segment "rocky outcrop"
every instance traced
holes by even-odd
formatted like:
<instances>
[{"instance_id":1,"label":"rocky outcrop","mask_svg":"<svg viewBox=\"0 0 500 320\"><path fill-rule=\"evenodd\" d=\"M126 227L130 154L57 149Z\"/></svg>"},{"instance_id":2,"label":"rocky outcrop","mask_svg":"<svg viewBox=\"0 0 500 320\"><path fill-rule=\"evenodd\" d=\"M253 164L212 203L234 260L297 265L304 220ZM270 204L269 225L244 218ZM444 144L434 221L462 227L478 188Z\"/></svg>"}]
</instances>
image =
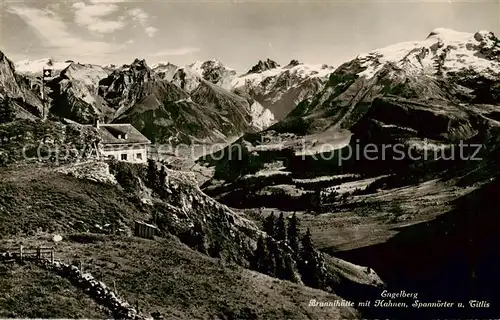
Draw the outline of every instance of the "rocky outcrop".
<instances>
[{"instance_id":1,"label":"rocky outcrop","mask_svg":"<svg viewBox=\"0 0 500 320\"><path fill-rule=\"evenodd\" d=\"M107 77L99 82L99 95L103 97L106 104L115 110L115 115L119 115L125 112L148 95L154 95L157 90L161 90L158 94L165 95L171 92L175 94L177 92L164 90L164 82L159 79L146 64L145 60L135 59L131 65L126 65L116 70ZM179 94L176 94L173 99L179 98Z\"/></svg>"},{"instance_id":2,"label":"rocky outcrop","mask_svg":"<svg viewBox=\"0 0 500 320\"><path fill-rule=\"evenodd\" d=\"M294 59L292 59L289 64L284 67L284 68L288 68L289 69L297 66L301 64L298 60Z\"/></svg>"},{"instance_id":3,"label":"rocky outcrop","mask_svg":"<svg viewBox=\"0 0 500 320\"><path fill-rule=\"evenodd\" d=\"M223 114L225 119L230 121L224 124L223 128L231 125L235 127L232 131L233 136L237 136L239 132L251 132L269 127L273 123L274 117L270 111L257 104L253 101L249 101L242 96L237 95L229 91L223 89L207 81L201 81L199 86L191 95L193 101Z\"/></svg>"},{"instance_id":4,"label":"rocky outcrop","mask_svg":"<svg viewBox=\"0 0 500 320\"><path fill-rule=\"evenodd\" d=\"M98 162L91 161L87 162L81 163L65 166L57 169L57 171L66 174L70 175L78 179L83 179L95 182L103 183L108 184L117 184L116 178L110 173L108 164L103 162Z\"/></svg>"},{"instance_id":5,"label":"rocky outcrop","mask_svg":"<svg viewBox=\"0 0 500 320\"><path fill-rule=\"evenodd\" d=\"M201 78L200 74L197 73L193 70L187 67L183 68L179 68L175 73L171 82L176 85L183 90L189 93L195 90L200 84Z\"/></svg>"},{"instance_id":6,"label":"rocky outcrop","mask_svg":"<svg viewBox=\"0 0 500 320\"><path fill-rule=\"evenodd\" d=\"M250 132L255 130L251 125L251 118L245 101L240 98L235 99L225 93L218 92L221 88L211 87L215 85L207 84L201 87L194 93L192 98L171 83L162 83L158 88L157 92L161 90L171 91L171 94L179 93L179 99L171 100L167 97L160 98L155 94L145 97L116 119L115 122L124 123L131 123L151 140L158 143L182 144L203 143L221 143L234 136L238 136L245 132ZM239 105L241 101L245 102Z\"/></svg>"},{"instance_id":7,"label":"rocky outcrop","mask_svg":"<svg viewBox=\"0 0 500 320\"><path fill-rule=\"evenodd\" d=\"M14 108L16 109L16 113L24 118L23 114L29 113L35 116L41 116L43 113L43 105L41 99L32 91L28 80L22 76L16 73L14 63L10 60L0 51L0 100L4 100L6 98L10 98Z\"/></svg>"}]
</instances>

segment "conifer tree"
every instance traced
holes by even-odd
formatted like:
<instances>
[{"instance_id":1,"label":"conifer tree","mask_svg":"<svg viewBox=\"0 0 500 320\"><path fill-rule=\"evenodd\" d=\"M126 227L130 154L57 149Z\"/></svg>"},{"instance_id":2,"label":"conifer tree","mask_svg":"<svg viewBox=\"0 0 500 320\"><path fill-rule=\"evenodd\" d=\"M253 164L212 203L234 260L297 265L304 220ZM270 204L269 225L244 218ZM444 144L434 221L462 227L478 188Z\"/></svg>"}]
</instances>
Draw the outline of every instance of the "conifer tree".
<instances>
[{"instance_id":1,"label":"conifer tree","mask_svg":"<svg viewBox=\"0 0 500 320\"><path fill-rule=\"evenodd\" d=\"M257 247L254 253L254 259L253 268L257 271L264 273L266 272L266 269L268 264L269 256L269 252L268 252L266 243L263 236L261 235L258 240L257 243Z\"/></svg>"},{"instance_id":2,"label":"conifer tree","mask_svg":"<svg viewBox=\"0 0 500 320\"><path fill-rule=\"evenodd\" d=\"M281 212L277 221L275 229L275 239L279 241L285 241L286 239L286 227L283 212Z\"/></svg>"},{"instance_id":3,"label":"conifer tree","mask_svg":"<svg viewBox=\"0 0 500 320\"><path fill-rule=\"evenodd\" d=\"M266 219L264 223L264 230L268 235L269 236L274 236L275 230L275 224L274 217L274 213L272 212Z\"/></svg>"},{"instance_id":4,"label":"conifer tree","mask_svg":"<svg viewBox=\"0 0 500 320\"><path fill-rule=\"evenodd\" d=\"M300 256L300 266L302 278L304 283L312 287L321 288L322 286L322 282L320 259L314 247L311 234L309 227L306 233L302 239L302 248Z\"/></svg>"},{"instance_id":5,"label":"conifer tree","mask_svg":"<svg viewBox=\"0 0 500 320\"><path fill-rule=\"evenodd\" d=\"M281 254L278 247L276 247L276 249L274 252L274 257L275 277L279 278L280 279L285 279L284 277L284 273L285 263Z\"/></svg>"},{"instance_id":6,"label":"conifer tree","mask_svg":"<svg viewBox=\"0 0 500 320\"><path fill-rule=\"evenodd\" d=\"M316 189L314 193L312 194L311 199L311 207L314 212L319 213L321 208L321 202L322 196L321 189Z\"/></svg>"},{"instance_id":7,"label":"conifer tree","mask_svg":"<svg viewBox=\"0 0 500 320\"><path fill-rule=\"evenodd\" d=\"M299 240L298 221L296 216L296 212L294 212L288 223L287 238L288 236L288 244L295 254L299 254Z\"/></svg>"},{"instance_id":8,"label":"conifer tree","mask_svg":"<svg viewBox=\"0 0 500 320\"><path fill-rule=\"evenodd\" d=\"M295 278L294 269L295 269L294 266L293 260L290 256L286 256L285 255L283 264L284 263L282 271L280 275L280 278L285 280L289 280L296 281L297 279Z\"/></svg>"},{"instance_id":9,"label":"conifer tree","mask_svg":"<svg viewBox=\"0 0 500 320\"><path fill-rule=\"evenodd\" d=\"M309 228L308 228L305 235L303 236L301 240L302 246L302 251L303 255L310 255L314 250L314 246L312 240L312 236Z\"/></svg>"},{"instance_id":10,"label":"conifer tree","mask_svg":"<svg viewBox=\"0 0 500 320\"><path fill-rule=\"evenodd\" d=\"M165 185L167 175L166 171L165 166L162 166L160 170L158 175L159 179L159 184L162 189Z\"/></svg>"},{"instance_id":11,"label":"conifer tree","mask_svg":"<svg viewBox=\"0 0 500 320\"><path fill-rule=\"evenodd\" d=\"M267 237L266 242L267 249L268 253L268 259L266 267L266 274L267 274L271 276L276 276L276 265L277 247L272 237Z\"/></svg>"},{"instance_id":12,"label":"conifer tree","mask_svg":"<svg viewBox=\"0 0 500 320\"><path fill-rule=\"evenodd\" d=\"M148 163L147 176L148 181L151 187L156 187L157 181L157 170L156 161L153 159L148 159Z\"/></svg>"}]
</instances>

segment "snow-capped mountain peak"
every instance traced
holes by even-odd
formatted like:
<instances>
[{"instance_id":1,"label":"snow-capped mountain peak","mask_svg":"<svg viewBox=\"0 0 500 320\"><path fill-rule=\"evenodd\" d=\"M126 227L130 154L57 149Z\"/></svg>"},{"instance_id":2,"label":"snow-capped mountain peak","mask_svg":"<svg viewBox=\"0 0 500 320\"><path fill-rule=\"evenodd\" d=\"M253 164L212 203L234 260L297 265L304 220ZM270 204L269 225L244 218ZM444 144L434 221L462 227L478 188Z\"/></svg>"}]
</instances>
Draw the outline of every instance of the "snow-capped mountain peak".
<instances>
[{"instance_id":1,"label":"snow-capped mountain peak","mask_svg":"<svg viewBox=\"0 0 500 320\"><path fill-rule=\"evenodd\" d=\"M274 69L280 67L280 65L276 62L268 58L267 60L259 60L259 62L250 69L247 74L257 73L261 73L268 70Z\"/></svg>"},{"instance_id":2,"label":"snow-capped mountain peak","mask_svg":"<svg viewBox=\"0 0 500 320\"><path fill-rule=\"evenodd\" d=\"M172 81L175 74L179 68L179 67L169 62L161 62L152 66L152 70L163 80Z\"/></svg>"},{"instance_id":3,"label":"snow-capped mountain peak","mask_svg":"<svg viewBox=\"0 0 500 320\"><path fill-rule=\"evenodd\" d=\"M292 59L288 65L283 68L292 68L301 64L303 64L298 61L299 60L293 59Z\"/></svg>"},{"instance_id":4,"label":"snow-capped mountain peak","mask_svg":"<svg viewBox=\"0 0 500 320\"><path fill-rule=\"evenodd\" d=\"M160 68L165 67L174 67L178 68L179 67L175 65L170 62L166 61L168 62L159 62L155 64L152 65L152 69Z\"/></svg>"},{"instance_id":5,"label":"snow-capped mountain peak","mask_svg":"<svg viewBox=\"0 0 500 320\"><path fill-rule=\"evenodd\" d=\"M443 28L436 28L428 35L427 39L431 38L435 38L450 42L453 41L466 41L470 38L471 34L469 33L456 31L451 29Z\"/></svg>"},{"instance_id":6,"label":"snow-capped mountain peak","mask_svg":"<svg viewBox=\"0 0 500 320\"><path fill-rule=\"evenodd\" d=\"M29 60L29 59L18 61L14 63L16 70L19 74L32 75L42 74L42 69L52 69L54 73L58 73L62 70L67 68L71 63L71 61L61 61L55 60L51 58L43 58L45 59L33 60Z\"/></svg>"},{"instance_id":7,"label":"snow-capped mountain peak","mask_svg":"<svg viewBox=\"0 0 500 320\"><path fill-rule=\"evenodd\" d=\"M230 89L232 83L236 75L236 71L233 69L226 66L221 62L217 60L209 60L205 61L197 61L189 64L183 68L179 68L173 76L173 82L189 92L193 90L198 86L200 79L208 81L225 89Z\"/></svg>"},{"instance_id":8,"label":"snow-capped mountain peak","mask_svg":"<svg viewBox=\"0 0 500 320\"><path fill-rule=\"evenodd\" d=\"M261 70L258 72L250 72L234 79L232 86L233 90L246 92L266 108L270 109L278 121L282 118L296 106L299 102L310 97L322 88L328 78L329 74L333 72L335 68L325 65L316 65L304 64L294 59L286 67L281 67L275 62L269 59L265 62L261 61L251 70Z\"/></svg>"},{"instance_id":9,"label":"snow-capped mountain peak","mask_svg":"<svg viewBox=\"0 0 500 320\"><path fill-rule=\"evenodd\" d=\"M68 67L61 72L61 76L64 76L75 81L81 81L84 85L90 86L97 87L100 80L104 79L111 73L104 68L98 65L86 64L75 63L71 63Z\"/></svg>"},{"instance_id":10,"label":"snow-capped mountain peak","mask_svg":"<svg viewBox=\"0 0 500 320\"><path fill-rule=\"evenodd\" d=\"M269 80L265 80L271 77L277 77L284 73L288 74L299 79L314 78L319 78L328 76L329 74L333 72L334 68L330 66L305 64L300 63L296 60L293 59L291 63L284 67L277 67L257 73L251 73L243 75L235 79L232 85L234 89L245 85L257 85L263 82L271 84Z\"/></svg>"},{"instance_id":11,"label":"snow-capped mountain peak","mask_svg":"<svg viewBox=\"0 0 500 320\"><path fill-rule=\"evenodd\" d=\"M15 68L17 73L24 74L41 74L43 69L51 69L57 73L66 68L71 64L71 61L65 61L65 62L52 59L53 58L43 58L45 59L33 60L28 59L15 62Z\"/></svg>"},{"instance_id":12,"label":"snow-capped mountain peak","mask_svg":"<svg viewBox=\"0 0 500 320\"><path fill-rule=\"evenodd\" d=\"M405 42L378 49L358 57L362 67L366 69L358 75L371 78L387 63L391 63L395 66L404 70L409 74L416 73L422 73L428 75L444 75L449 72L456 72L471 69L477 72L496 73L500 72L500 46L498 40L491 31L482 31L472 33L458 32L450 29L438 28L431 32L425 40Z\"/></svg>"},{"instance_id":13,"label":"snow-capped mountain peak","mask_svg":"<svg viewBox=\"0 0 500 320\"><path fill-rule=\"evenodd\" d=\"M226 66L220 61L216 59L211 59L213 60L202 61L198 61L188 64L188 67L197 72L201 75L208 70L213 69L219 69L221 68L229 71L233 71L235 70Z\"/></svg>"},{"instance_id":14,"label":"snow-capped mountain peak","mask_svg":"<svg viewBox=\"0 0 500 320\"><path fill-rule=\"evenodd\" d=\"M132 63L130 66L133 68L138 69L149 69L149 66L147 64L145 59L142 59L136 58Z\"/></svg>"}]
</instances>

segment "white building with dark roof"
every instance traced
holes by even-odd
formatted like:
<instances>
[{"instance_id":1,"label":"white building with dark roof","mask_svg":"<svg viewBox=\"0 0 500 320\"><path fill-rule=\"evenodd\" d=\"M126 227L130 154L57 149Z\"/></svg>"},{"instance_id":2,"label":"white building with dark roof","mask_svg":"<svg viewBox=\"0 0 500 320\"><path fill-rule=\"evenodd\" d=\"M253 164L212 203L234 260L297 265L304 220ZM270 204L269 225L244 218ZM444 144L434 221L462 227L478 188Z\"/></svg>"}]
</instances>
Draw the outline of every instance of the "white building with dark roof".
<instances>
[{"instance_id":1,"label":"white building with dark roof","mask_svg":"<svg viewBox=\"0 0 500 320\"><path fill-rule=\"evenodd\" d=\"M135 127L130 124L101 124L97 121L96 126L102 137L99 148L101 156L109 158L111 157L121 161L125 161L135 163L146 163L148 146L151 144L150 140L140 133Z\"/></svg>"}]
</instances>

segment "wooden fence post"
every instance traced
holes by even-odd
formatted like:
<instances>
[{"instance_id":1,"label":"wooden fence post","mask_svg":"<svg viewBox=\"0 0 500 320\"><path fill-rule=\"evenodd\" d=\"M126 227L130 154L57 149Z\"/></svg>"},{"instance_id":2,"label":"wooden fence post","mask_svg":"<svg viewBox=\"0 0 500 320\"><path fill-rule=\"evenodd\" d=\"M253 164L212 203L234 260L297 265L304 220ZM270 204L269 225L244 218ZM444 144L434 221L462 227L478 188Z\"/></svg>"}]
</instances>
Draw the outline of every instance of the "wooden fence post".
<instances>
[{"instance_id":1,"label":"wooden fence post","mask_svg":"<svg viewBox=\"0 0 500 320\"><path fill-rule=\"evenodd\" d=\"M23 245L20 245L20 258L22 262L23 259Z\"/></svg>"},{"instance_id":2,"label":"wooden fence post","mask_svg":"<svg viewBox=\"0 0 500 320\"><path fill-rule=\"evenodd\" d=\"M54 264L54 249L51 249L50 256L51 263Z\"/></svg>"}]
</instances>

